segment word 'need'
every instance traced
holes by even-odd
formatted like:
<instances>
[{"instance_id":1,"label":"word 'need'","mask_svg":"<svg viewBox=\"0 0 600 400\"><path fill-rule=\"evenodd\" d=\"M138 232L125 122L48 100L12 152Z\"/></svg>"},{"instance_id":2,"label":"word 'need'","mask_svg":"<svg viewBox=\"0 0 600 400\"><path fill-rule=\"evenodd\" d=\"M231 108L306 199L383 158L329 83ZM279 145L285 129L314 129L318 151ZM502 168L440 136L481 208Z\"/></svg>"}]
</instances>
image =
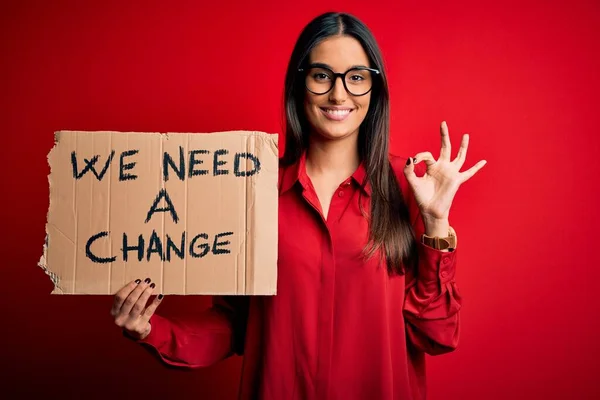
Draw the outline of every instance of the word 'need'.
<instances>
[{"instance_id":1,"label":"word 'need'","mask_svg":"<svg viewBox=\"0 0 600 400\"><path fill-rule=\"evenodd\" d=\"M227 149L219 149L210 154L210 150L200 149L189 150L186 157L183 147L179 146L178 157L174 157L165 151L162 158L162 174L165 181L169 179L169 170L173 171L174 175L182 181L186 178L208 175L217 176L228 175L230 171L228 164L233 164L233 174L237 177L248 177L259 173L261 165L259 157L247 152L238 152L233 155L233 162ZM100 160L100 155L94 155L91 159L84 158L81 166L76 151L71 152L71 160L73 176L76 180L80 179L90 172L101 182L117 153L113 149L102 164ZM122 151L119 156L119 181L134 180L138 178L134 171L136 165L135 156L139 153L138 149ZM205 168L210 164L210 169Z\"/></svg>"}]
</instances>

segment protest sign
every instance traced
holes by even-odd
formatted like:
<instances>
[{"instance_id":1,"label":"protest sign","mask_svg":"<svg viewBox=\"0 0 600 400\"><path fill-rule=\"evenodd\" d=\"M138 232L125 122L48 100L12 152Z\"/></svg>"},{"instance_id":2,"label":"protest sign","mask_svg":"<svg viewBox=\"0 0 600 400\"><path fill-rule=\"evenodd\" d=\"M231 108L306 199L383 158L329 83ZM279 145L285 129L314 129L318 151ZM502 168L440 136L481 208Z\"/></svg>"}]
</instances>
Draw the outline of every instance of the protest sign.
<instances>
[{"instance_id":1,"label":"protest sign","mask_svg":"<svg viewBox=\"0 0 600 400\"><path fill-rule=\"evenodd\" d=\"M277 278L278 146L277 135L251 131L214 132L205 134L171 133L59 131L55 133L55 145L48 155L50 199L46 228L46 241L40 263L55 285L52 294L113 294L131 280L150 278L156 283L155 293L174 294L226 294L275 295Z\"/></svg>"}]
</instances>

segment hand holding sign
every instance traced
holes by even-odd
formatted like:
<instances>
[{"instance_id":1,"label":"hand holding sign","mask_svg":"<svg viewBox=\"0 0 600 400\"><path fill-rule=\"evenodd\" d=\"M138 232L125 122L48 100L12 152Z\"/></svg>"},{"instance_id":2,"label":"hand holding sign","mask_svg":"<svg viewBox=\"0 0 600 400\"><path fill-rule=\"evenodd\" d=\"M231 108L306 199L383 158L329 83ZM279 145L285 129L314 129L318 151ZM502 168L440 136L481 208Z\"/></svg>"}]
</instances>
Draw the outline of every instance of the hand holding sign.
<instances>
[{"instance_id":1,"label":"hand holding sign","mask_svg":"<svg viewBox=\"0 0 600 400\"><path fill-rule=\"evenodd\" d=\"M157 296L147 308L146 305L155 287L155 283L151 283L148 277L143 283L140 279L131 282L116 293L113 306L111 310L111 314L114 318L116 325L123 329L132 337L136 339L143 339L149 335L151 328L149 321L159 305L163 297L162 295Z\"/></svg>"}]
</instances>

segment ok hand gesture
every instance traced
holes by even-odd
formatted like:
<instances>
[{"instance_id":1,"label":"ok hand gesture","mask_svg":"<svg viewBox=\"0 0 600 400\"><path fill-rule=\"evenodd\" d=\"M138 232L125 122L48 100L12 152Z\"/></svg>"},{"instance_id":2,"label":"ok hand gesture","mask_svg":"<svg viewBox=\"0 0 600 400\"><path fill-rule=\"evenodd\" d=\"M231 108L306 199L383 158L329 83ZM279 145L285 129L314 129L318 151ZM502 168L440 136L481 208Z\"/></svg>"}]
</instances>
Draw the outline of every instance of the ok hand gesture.
<instances>
[{"instance_id":1,"label":"ok hand gesture","mask_svg":"<svg viewBox=\"0 0 600 400\"><path fill-rule=\"evenodd\" d=\"M413 160L409 158L404 170L405 175L411 187L424 220L436 221L448 219L450 208L455 195L460 185L469 179L485 165L486 161L482 160L466 171L460 172L466 157L469 140L468 134L463 134L461 145L455 159L451 161L451 144L447 124L443 121L440 128L441 136L441 151L437 161L430 152L422 152L417 154ZM426 163L427 169L423 177L417 177L414 171L414 165L422 161Z\"/></svg>"}]
</instances>

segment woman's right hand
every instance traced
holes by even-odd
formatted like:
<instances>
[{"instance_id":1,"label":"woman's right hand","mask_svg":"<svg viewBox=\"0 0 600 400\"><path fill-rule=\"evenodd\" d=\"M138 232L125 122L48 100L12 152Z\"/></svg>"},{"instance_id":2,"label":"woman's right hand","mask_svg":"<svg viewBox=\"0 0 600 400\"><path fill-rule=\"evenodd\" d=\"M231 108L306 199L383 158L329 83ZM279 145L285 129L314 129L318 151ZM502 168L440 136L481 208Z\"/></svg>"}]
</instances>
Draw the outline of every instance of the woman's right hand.
<instances>
[{"instance_id":1,"label":"woman's right hand","mask_svg":"<svg viewBox=\"0 0 600 400\"><path fill-rule=\"evenodd\" d=\"M151 317L161 302L163 298L162 294L156 297L150 305L146 307L147 302L156 286L151 282L149 277L143 282L139 279L131 282L118 291L115 296L111 314L114 318L115 324L121 328L129 335L135 339L144 339L150 334L151 328L149 321Z\"/></svg>"}]
</instances>

